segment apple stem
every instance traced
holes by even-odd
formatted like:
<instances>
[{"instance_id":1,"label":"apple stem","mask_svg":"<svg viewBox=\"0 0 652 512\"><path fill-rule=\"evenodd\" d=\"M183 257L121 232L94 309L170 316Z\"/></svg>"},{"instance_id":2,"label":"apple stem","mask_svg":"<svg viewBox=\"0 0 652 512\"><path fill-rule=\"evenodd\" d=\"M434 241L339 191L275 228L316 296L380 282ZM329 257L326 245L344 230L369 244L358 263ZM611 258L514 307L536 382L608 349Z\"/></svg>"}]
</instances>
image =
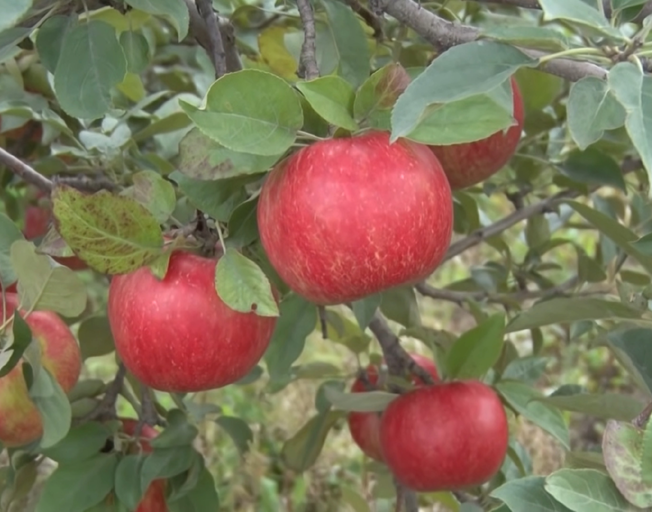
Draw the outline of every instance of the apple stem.
<instances>
[{"instance_id":1,"label":"apple stem","mask_svg":"<svg viewBox=\"0 0 652 512\"><path fill-rule=\"evenodd\" d=\"M160 423L159 417L154 404L152 390L148 387L141 383L140 382L141 390L141 405L139 413L139 420L136 426L134 437L139 438L144 425L154 426Z\"/></svg>"},{"instance_id":2,"label":"apple stem","mask_svg":"<svg viewBox=\"0 0 652 512\"><path fill-rule=\"evenodd\" d=\"M652 401L643 409L644 410L631 421L636 427L640 428L644 428L649 420L652 413Z\"/></svg>"},{"instance_id":3,"label":"apple stem","mask_svg":"<svg viewBox=\"0 0 652 512\"><path fill-rule=\"evenodd\" d=\"M394 482L396 490L397 499L396 500L395 512L400 512L404 509L404 512L419 512L418 498L416 492L413 491L404 486L394 478Z\"/></svg>"},{"instance_id":4,"label":"apple stem","mask_svg":"<svg viewBox=\"0 0 652 512\"><path fill-rule=\"evenodd\" d=\"M327 324L326 310L324 306L318 306L318 311L320 322L321 329L322 333L322 336L324 340L328 339Z\"/></svg>"}]
</instances>

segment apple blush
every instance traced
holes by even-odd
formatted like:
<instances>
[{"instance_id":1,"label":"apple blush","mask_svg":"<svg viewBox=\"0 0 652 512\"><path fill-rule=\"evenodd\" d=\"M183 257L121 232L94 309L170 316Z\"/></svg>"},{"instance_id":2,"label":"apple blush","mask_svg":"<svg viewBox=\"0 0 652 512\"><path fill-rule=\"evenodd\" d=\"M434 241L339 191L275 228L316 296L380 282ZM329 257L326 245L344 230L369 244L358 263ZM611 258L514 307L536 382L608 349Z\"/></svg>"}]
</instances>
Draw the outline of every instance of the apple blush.
<instances>
[{"instance_id":1,"label":"apple blush","mask_svg":"<svg viewBox=\"0 0 652 512\"><path fill-rule=\"evenodd\" d=\"M157 279L148 267L143 267L131 273L113 276L109 289L108 304L108 317L118 354L128 370L147 386L164 392L194 392L224 387L244 377L258 362L268 346L276 324L276 318L259 316L252 312L244 313L233 310L220 299L214 285L216 259L203 257L186 251L174 251L170 258L168 270L163 280Z\"/></svg>"},{"instance_id":2,"label":"apple blush","mask_svg":"<svg viewBox=\"0 0 652 512\"><path fill-rule=\"evenodd\" d=\"M357 136L319 141L297 151L277 164L269 174L260 194L257 213L261 242L273 267L292 290L316 304L331 305L354 301L396 286L413 283L428 277L443 260L452 236L453 210L451 190L441 165L427 146L402 139L390 144L389 133L373 131Z\"/></svg>"}]
</instances>

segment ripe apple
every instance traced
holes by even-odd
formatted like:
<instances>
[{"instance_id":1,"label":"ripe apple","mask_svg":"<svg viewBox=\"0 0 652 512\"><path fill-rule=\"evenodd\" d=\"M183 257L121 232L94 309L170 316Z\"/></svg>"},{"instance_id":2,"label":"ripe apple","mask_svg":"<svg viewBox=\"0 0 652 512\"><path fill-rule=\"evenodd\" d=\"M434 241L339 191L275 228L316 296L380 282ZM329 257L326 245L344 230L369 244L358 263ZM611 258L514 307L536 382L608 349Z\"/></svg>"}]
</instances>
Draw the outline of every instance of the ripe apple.
<instances>
[{"instance_id":1,"label":"ripe apple","mask_svg":"<svg viewBox=\"0 0 652 512\"><path fill-rule=\"evenodd\" d=\"M171 256L167 273L163 280L158 280L146 266L131 273L113 276L109 289L108 304L108 316L117 352L127 368L143 383L154 389L171 392L193 392L223 387L244 377L258 362L268 346L276 324L276 318L238 312L226 305L217 294L214 283L216 259L202 257L186 251L174 251Z\"/></svg>"},{"instance_id":2,"label":"ripe apple","mask_svg":"<svg viewBox=\"0 0 652 512\"><path fill-rule=\"evenodd\" d=\"M442 146L429 146L440 162L449 180L452 190L465 188L481 182L487 179L503 168L515 153L521 134L524 122L524 105L520 90L513 76L511 82L513 94L513 116L517 123L504 131L497 132L487 138L472 142Z\"/></svg>"},{"instance_id":3,"label":"ripe apple","mask_svg":"<svg viewBox=\"0 0 652 512\"><path fill-rule=\"evenodd\" d=\"M165 479L157 479L151 483L143 495L135 511L136 512L168 512L168 509L165 495L166 483ZM127 454L135 454L141 451L146 454L153 450L148 442L159 434L156 430L148 425L143 425L138 442L138 447L134 445L129 447ZM124 432L130 436L134 436L136 428L138 422L133 419L123 418L119 418ZM114 505L115 497L112 492L106 499L106 505Z\"/></svg>"},{"instance_id":4,"label":"ripe apple","mask_svg":"<svg viewBox=\"0 0 652 512\"><path fill-rule=\"evenodd\" d=\"M270 172L260 194L257 213L261 242L273 267L292 290L317 304L328 305L353 301L389 288L418 281L430 275L442 261L451 241L453 214L451 190L441 166L427 146L401 139L390 145L388 132L371 131L359 136L324 140L303 148L282 161Z\"/></svg>"},{"instance_id":5,"label":"ripe apple","mask_svg":"<svg viewBox=\"0 0 652 512\"><path fill-rule=\"evenodd\" d=\"M42 366L49 371L66 393L77 383L81 370L81 354L77 341L68 327L55 312L47 311L35 311L26 317L26 321L40 347ZM42 434L42 420L36 407L29 397L27 388L23 375L22 365L20 361L8 374L0 379L0 440L7 447L21 446L37 440ZM11 317L19 304L18 296L13 293L6 293L7 318Z\"/></svg>"},{"instance_id":6,"label":"ripe apple","mask_svg":"<svg viewBox=\"0 0 652 512\"><path fill-rule=\"evenodd\" d=\"M382 416L380 428L380 443L385 463L400 482L411 489L420 492L451 491L482 484L492 478L500 469L507 452L509 434L507 417L500 399L490 387L477 380L445 382L439 385L417 388L402 395L389 404Z\"/></svg>"},{"instance_id":7,"label":"ripe apple","mask_svg":"<svg viewBox=\"0 0 652 512\"><path fill-rule=\"evenodd\" d=\"M349 430L354 441L367 456L378 461L382 462L383 458L380 443L380 422L381 414L373 412L366 413L360 412L350 412L348 416L348 424ZM439 379L437 369L433 361L426 357L416 354L410 354L417 364L424 368L435 380ZM366 370L369 383L373 385L377 383L378 379L378 367L374 365L369 365ZM368 391L362 379L359 376L354 382L351 388L351 392L355 393ZM423 386L424 382L414 375L411 382L417 386Z\"/></svg>"}]
</instances>

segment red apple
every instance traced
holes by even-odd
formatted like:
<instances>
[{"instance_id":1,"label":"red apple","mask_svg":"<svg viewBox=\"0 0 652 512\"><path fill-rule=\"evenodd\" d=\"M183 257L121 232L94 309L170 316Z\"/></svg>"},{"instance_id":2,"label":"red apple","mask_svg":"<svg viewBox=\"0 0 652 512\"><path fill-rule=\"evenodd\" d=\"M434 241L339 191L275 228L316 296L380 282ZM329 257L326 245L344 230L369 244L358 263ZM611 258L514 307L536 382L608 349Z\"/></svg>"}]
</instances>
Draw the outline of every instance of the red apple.
<instances>
[{"instance_id":1,"label":"red apple","mask_svg":"<svg viewBox=\"0 0 652 512\"><path fill-rule=\"evenodd\" d=\"M481 484L491 479L499 470L507 453L509 433L507 418L502 404L496 393L488 386L479 381L471 380L445 383L416 389L402 395L389 404L382 416L380 430L380 442L385 463L400 482L410 489L420 492L451 491Z\"/></svg>"},{"instance_id":2,"label":"red apple","mask_svg":"<svg viewBox=\"0 0 652 512\"><path fill-rule=\"evenodd\" d=\"M33 336L38 342L41 352L41 364L49 371L66 393L77 383L81 369L81 354L77 341L68 327L55 312L48 311L35 311L26 317L26 322L32 331ZM42 423L40 415L36 407L29 397L27 388L23 375L22 365L20 361L8 374L0 379L0 441L7 447L21 446L37 440L42 434ZM11 293L6 293L7 318L11 317L18 306L18 295ZM25 316L22 310L20 316Z\"/></svg>"},{"instance_id":3,"label":"red apple","mask_svg":"<svg viewBox=\"0 0 652 512\"><path fill-rule=\"evenodd\" d=\"M402 139L390 145L387 132L369 132L359 136L320 141L298 151L282 161L270 172L260 194L257 213L261 242L274 268L291 289L315 303L325 305L349 302L400 285L418 281L430 275L442 261L451 241L453 214L451 190L441 166L427 146Z\"/></svg>"},{"instance_id":4,"label":"red apple","mask_svg":"<svg viewBox=\"0 0 652 512\"><path fill-rule=\"evenodd\" d=\"M108 316L118 354L128 369L143 383L155 389L170 392L193 392L223 387L244 377L258 362L268 346L276 324L276 318L238 312L226 305L217 294L214 283L216 259L206 258L184 251L176 251L171 254L167 275L160 282L146 266L128 274L113 276L109 289Z\"/></svg>"},{"instance_id":5,"label":"red apple","mask_svg":"<svg viewBox=\"0 0 652 512\"><path fill-rule=\"evenodd\" d=\"M354 441L367 456L378 461L382 462L383 458L380 443L380 422L381 414L373 412L366 413L360 412L351 412L348 416L348 424L349 430ZM439 379L437 368L432 360L423 356L416 354L410 354L416 363L426 370L435 380ZM370 365L366 368L369 383L373 385L377 383L378 379L378 368L374 365ZM368 391L362 379L359 376L352 385L351 392L355 393ZM423 386L424 382L414 375L411 382L417 386Z\"/></svg>"},{"instance_id":6,"label":"red apple","mask_svg":"<svg viewBox=\"0 0 652 512\"><path fill-rule=\"evenodd\" d=\"M520 90L513 76L511 82L513 94L513 116L517 124L508 128L506 132L501 130L486 138L473 142L441 146L429 146L441 163L453 190L465 188L481 182L487 179L503 168L515 153L522 132L524 121L524 106Z\"/></svg>"}]
</instances>

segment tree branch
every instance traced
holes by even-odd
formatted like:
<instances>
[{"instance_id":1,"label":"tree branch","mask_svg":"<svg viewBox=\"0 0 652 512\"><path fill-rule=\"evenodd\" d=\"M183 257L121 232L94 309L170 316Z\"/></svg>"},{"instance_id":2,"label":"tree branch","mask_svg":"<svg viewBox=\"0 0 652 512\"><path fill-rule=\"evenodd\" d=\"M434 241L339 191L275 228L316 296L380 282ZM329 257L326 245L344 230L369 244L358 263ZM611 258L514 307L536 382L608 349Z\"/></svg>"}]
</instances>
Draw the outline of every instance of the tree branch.
<instances>
[{"instance_id":1,"label":"tree branch","mask_svg":"<svg viewBox=\"0 0 652 512\"><path fill-rule=\"evenodd\" d=\"M376 0L374 5L393 17L411 28L441 51L445 50L458 45L476 40L480 34L479 30L470 26L454 24L445 20L425 9L413 0ZM561 77L571 81L577 81L582 78L589 76L605 79L607 75L607 71L599 65L584 61L565 59L554 59L540 66L541 70ZM548 54L542 51L519 48L522 52L531 57L537 59Z\"/></svg>"},{"instance_id":2,"label":"tree branch","mask_svg":"<svg viewBox=\"0 0 652 512\"><path fill-rule=\"evenodd\" d=\"M227 73L227 65L224 45L217 17L213 8L211 0L196 0L196 5L198 12L202 17L208 34L209 45L210 51L208 52L215 68L215 74L217 80Z\"/></svg>"},{"instance_id":3,"label":"tree branch","mask_svg":"<svg viewBox=\"0 0 652 512\"><path fill-rule=\"evenodd\" d=\"M424 282L420 283L415 286L416 290L423 295L438 300L443 300L460 304L468 300L484 301L506 305L533 299L544 299L561 294L571 289L578 284L579 280L576 275L566 281L550 288L538 290L527 290L511 293L505 293L493 294L482 291L471 291L467 292L441 289L436 288Z\"/></svg>"},{"instance_id":4,"label":"tree branch","mask_svg":"<svg viewBox=\"0 0 652 512\"><path fill-rule=\"evenodd\" d=\"M349 7L361 17L369 27L371 27L374 31L373 37L379 41L382 41L384 37L382 26L381 19L369 10L360 4L359 0L345 0Z\"/></svg>"},{"instance_id":5,"label":"tree branch","mask_svg":"<svg viewBox=\"0 0 652 512\"><path fill-rule=\"evenodd\" d=\"M304 39L301 50L299 71L298 69L298 75L308 80L311 80L319 77L319 70L316 59L316 34L314 14L312 7L309 0L296 0L304 30Z\"/></svg>"},{"instance_id":6,"label":"tree branch","mask_svg":"<svg viewBox=\"0 0 652 512\"><path fill-rule=\"evenodd\" d=\"M25 181L47 192L51 191L53 187L53 182L41 174L30 166L6 151L6 150L0 147L0 162L8 167L10 171L22 178Z\"/></svg>"}]
</instances>

